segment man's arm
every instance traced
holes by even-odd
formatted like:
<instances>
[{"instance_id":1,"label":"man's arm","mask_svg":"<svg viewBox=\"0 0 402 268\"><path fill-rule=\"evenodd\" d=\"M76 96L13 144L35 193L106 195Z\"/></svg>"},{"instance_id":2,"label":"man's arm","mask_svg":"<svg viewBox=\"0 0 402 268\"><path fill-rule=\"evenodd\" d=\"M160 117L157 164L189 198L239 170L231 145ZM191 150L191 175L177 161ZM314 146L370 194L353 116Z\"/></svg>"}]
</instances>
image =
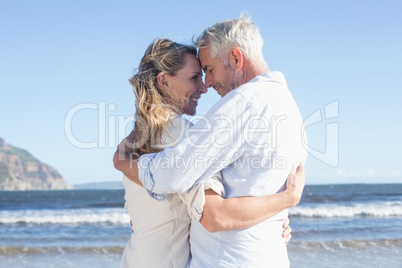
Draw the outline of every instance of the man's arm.
<instances>
[{"instance_id":1,"label":"man's arm","mask_svg":"<svg viewBox=\"0 0 402 268\"><path fill-rule=\"evenodd\" d=\"M192 186L210 177L237 160L248 147L244 135L244 131L253 114L253 110L247 99L240 94L227 98L223 98L210 109L207 114L203 117L192 127L184 132L183 138L173 147L169 147L158 153L142 155L138 162L139 178L145 187L157 200L160 196L162 200L166 194L173 193L184 193L189 190ZM234 107L241 107L241 112L233 112Z\"/></svg>"},{"instance_id":2,"label":"man's arm","mask_svg":"<svg viewBox=\"0 0 402 268\"><path fill-rule=\"evenodd\" d=\"M304 170L303 163L298 168L296 174L292 173L288 176L286 184L286 191L268 196L262 197L243 197L224 199L212 190L205 190L205 202L202 216L200 223L210 232L214 232L228 230L248 228L262 222L267 219L290 207L297 205L300 201L305 183Z\"/></svg>"},{"instance_id":3,"label":"man's arm","mask_svg":"<svg viewBox=\"0 0 402 268\"><path fill-rule=\"evenodd\" d=\"M143 186L138 176L138 164L137 160L133 158L132 150L133 148L133 143L135 136L135 128L118 146L113 158L114 167L121 172L131 180L141 186Z\"/></svg>"}]
</instances>

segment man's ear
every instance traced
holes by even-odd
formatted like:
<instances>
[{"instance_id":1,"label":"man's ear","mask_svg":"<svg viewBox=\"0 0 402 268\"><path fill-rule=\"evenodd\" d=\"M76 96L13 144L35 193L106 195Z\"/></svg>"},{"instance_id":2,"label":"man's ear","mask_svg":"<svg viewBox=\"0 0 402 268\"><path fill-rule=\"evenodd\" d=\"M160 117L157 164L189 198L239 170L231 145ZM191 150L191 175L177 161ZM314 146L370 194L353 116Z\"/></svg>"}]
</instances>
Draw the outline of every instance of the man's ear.
<instances>
[{"instance_id":1,"label":"man's ear","mask_svg":"<svg viewBox=\"0 0 402 268\"><path fill-rule=\"evenodd\" d=\"M242 52L236 47L235 47L231 49L229 53L229 64L235 69L240 69L244 66L243 65L244 60Z\"/></svg>"},{"instance_id":2,"label":"man's ear","mask_svg":"<svg viewBox=\"0 0 402 268\"><path fill-rule=\"evenodd\" d=\"M160 87L166 90L169 90L170 88L169 78L167 74L163 72L160 72L157 77L157 81Z\"/></svg>"}]
</instances>

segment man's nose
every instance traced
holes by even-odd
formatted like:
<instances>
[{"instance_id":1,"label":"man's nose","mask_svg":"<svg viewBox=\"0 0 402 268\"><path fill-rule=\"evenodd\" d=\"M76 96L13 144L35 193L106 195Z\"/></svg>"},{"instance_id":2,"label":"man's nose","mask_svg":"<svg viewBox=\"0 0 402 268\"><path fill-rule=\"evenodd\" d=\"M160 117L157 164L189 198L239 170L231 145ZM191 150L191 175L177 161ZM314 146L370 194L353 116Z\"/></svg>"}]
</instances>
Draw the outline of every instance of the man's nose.
<instances>
[{"instance_id":1,"label":"man's nose","mask_svg":"<svg viewBox=\"0 0 402 268\"><path fill-rule=\"evenodd\" d=\"M208 89L207 88L203 82L201 82L201 84L199 88L199 91L202 93L200 94L204 94L207 93Z\"/></svg>"},{"instance_id":2,"label":"man's nose","mask_svg":"<svg viewBox=\"0 0 402 268\"><path fill-rule=\"evenodd\" d=\"M213 83L213 81L210 75L209 74L205 74L205 86L208 88L212 87Z\"/></svg>"}]
</instances>

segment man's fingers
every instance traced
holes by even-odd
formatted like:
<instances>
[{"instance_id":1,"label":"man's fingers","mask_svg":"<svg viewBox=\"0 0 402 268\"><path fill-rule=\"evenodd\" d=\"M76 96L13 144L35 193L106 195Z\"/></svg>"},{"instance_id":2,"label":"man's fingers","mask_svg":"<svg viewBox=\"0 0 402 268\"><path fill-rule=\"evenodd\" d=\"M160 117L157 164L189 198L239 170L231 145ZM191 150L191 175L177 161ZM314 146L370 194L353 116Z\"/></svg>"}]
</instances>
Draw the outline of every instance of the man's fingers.
<instances>
[{"instance_id":1,"label":"man's fingers","mask_svg":"<svg viewBox=\"0 0 402 268\"><path fill-rule=\"evenodd\" d=\"M283 229L287 229L289 227L289 223L290 223L289 217L287 217L284 221L282 227Z\"/></svg>"},{"instance_id":2,"label":"man's fingers","mask_svg":"<svg viewBox=\"0 0 402 268\"><path fill-rule=\"evenodd\" d=\"M293 166L290 171L290 174L296 174L297 169L295 168L297 167Z\"/></svg>"},{"instance_id":3,"label":"man's fingers","mask_svg":"<svg viewBox=\"0 0 402 268\"><path fill-rule=\"evenodd\" d=\"M296 174L302 176L300 175L304 175L305 170L304 165L304 164L305 163L301 162L297 169Z\"/></svg>"},{"instance_id":4,"label":"man's fingers","mask_svg":"<svg viewBox=\"0 0 402 268\"><path fill-rule=\"evenodd\" d=\"M287 237L286 235L285 241L285 245L286 243L287 245L290 240L292 236L290 233Z\"/></svg>"},{"instance_id":5,"label":"man's fingers","mask_svg":"<svg viewBox=\"0 0 402 268\"><path fill-rule=\"evenodd\" d=\"M289 225L289 218L287 218L284 222L283 226L284 230L283 229L282 237L286 238L285 239L285 244L287 244L291 238L292 237L291 232L292 232L292 228Z\"/></svg>"},{"instance_id":6,"label":"man's fingers","mask_svg":"<svg viewBox=\"0 0 402 268\"><path fill-rule=\"evenodd\" d=\"M290 235L292 231L292 229L289 225L283 232L283 237L286 237Z\"/></svg>"}]
</instances>

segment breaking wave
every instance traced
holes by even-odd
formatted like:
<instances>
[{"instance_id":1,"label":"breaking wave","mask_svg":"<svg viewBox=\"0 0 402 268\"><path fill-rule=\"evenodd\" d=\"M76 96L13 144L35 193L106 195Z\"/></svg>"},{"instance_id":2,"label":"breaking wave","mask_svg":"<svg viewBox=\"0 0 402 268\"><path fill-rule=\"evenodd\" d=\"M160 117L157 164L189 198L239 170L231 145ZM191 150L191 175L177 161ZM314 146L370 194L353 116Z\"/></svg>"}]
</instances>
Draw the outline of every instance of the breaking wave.
<instances>
[{"instance_id":1,"label":"breaking wave","mask_svg":"<svg viewBox=\"0 0 402 268\"><path fill-rule=\"evenodd\" d=\"M339 217L389 217L402 216L402 201L396 201L392 202L361 203L324 204L306 205L301 204L295 207L289 209L289 213L293 216L304 217L320 217L324 218Z\"/></svg>"},{"instance_id":2,"label":"breaking wave","mask_svg":"<svg viewBox=\"0 0 402 268\"><path fill-rule=\"evenodd\" d=\"M129 216L124 209L118 208L108 208L106 209L75 209L53 210L30 210L8 211L0 211L0 224L95 224L102 223L123 224L127 224L130 220Z\"/></svg>"}]
</instances>

